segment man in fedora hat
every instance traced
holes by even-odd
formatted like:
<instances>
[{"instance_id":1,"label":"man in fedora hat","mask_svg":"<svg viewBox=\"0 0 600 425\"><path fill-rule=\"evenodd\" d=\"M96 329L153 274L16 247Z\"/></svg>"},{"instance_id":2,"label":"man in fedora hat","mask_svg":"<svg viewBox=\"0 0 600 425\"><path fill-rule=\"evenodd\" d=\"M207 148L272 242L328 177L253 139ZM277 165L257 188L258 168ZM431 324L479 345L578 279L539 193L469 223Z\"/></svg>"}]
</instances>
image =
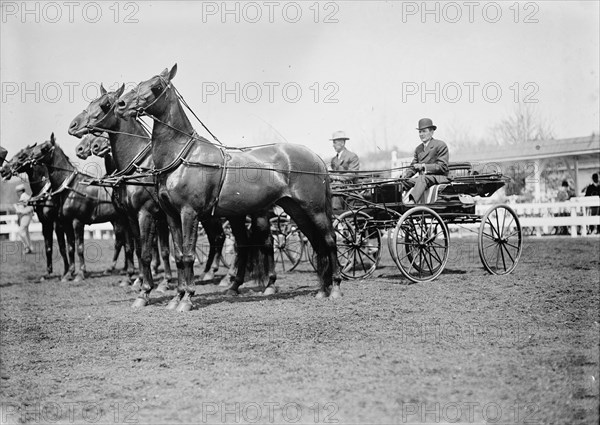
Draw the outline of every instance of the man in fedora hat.
<instances>
[{"instance_id":1,"label":"man in fedora hat","mask_svg":"<svg viewBox=\"0 0 600 425\"><path fill-rule=\"evenodd\" d=\"M352 183L356 181L356 176L353 172L359 171L359 159L356 154L346 149L345 144L349 137L347 137L344 131L335 131L330 139L333 143L334 150L336 151L336 155L331 159L330 166L331 171L334 173L331 177L332 182L345 183ZM339 210L343 209L343 203L340 196L332 196L332 208L335 210Z\"/></svg>"},{"instance_id":2,"label":"man in fedora hat","mask_svg":"<svg viewBox=\"0 0 600 425\"><path fill-rule=\"evenodd\" d=\"M406 203L418 203L423 202L422 197L426 189L435 184L442 184L450 182L447 176L448 172L449 154L448 148L445 142L433 138L434 132L437 128L429 118L422 118L418 123L419 136L422 142L415 150L414 157L409 168L404 173L403 177L409 180L405 180L403 185L405 189L412 188Z\"/></svg>"},{"instance_id":3,"label":"man in fedora hat","mask_svg":"<svg viewBox=\"0 0 600 425\"><path fill-rule=\"evenodd\" d=\"M339 172L340 174L332 177L332 180L344 182L351 182L355 181L356 177L352 172L359 171L359 159L356 154L346 149L345 144L349 137L347 137L344 131L337 131L333 133L332 138L331 138L336 155L331 159L331 170L335 172ZM344 172L350 172L345 176Z\"/></svg>"},{"instance_id":4,"label":"man in fedora hat","mask_svg":"<svg viewBox=\"0 0 600 425\"><path fill-rule=\"evenodd\" d=\"M24 252L28 254L32 253L30 236L29 233L29 226L33 216L34 208L27 204L31 196L26 193L24 184L18 184L15 189L20 201L14 205L18 216L18 222L19 228L18 235L24 247Z\"/></svg>"}]
</instances>

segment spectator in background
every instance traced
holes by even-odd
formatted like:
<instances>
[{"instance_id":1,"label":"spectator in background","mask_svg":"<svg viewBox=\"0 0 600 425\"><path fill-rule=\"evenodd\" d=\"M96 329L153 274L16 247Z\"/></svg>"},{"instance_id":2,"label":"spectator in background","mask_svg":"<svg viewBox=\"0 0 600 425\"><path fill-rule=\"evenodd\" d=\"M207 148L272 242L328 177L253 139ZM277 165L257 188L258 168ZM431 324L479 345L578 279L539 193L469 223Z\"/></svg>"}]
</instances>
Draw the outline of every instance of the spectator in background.
<instances>
[{"instance_id":1,"label":"spectator in background","mask_svg":"<svg viewBox=\"0 0 600 425\"><path fill-rule=\"evenodd\" d=\"M600 197L600 189L599 176L597 172L592 175L592 183L588 185L585 189L585 196L596 196ZM600 207L596 206L590 208L590 215L595 216L600 215ZM594 229L596 233L600 233L600 227L591 225L589 228L589 233L594 233Z\"/></svg>"},{"instance_id":2,"label":"spectator in background","mask_svg":"<svg viewBox=\"0 0 600 425\"><path fill-rule=\"evenodd\" d=\"M19 230L18 235L24 246L24 253L29 254L33 252L31 248L31 242L29 232L29 226L33 216L34 208L26 203L28 202L31 196L26 193L24 184L19 184L15 189L20 201L14 205L18 216L18 220Z\"/></svg>"},{"instance_id":3,"label":"spectator in background","mask_svg":"<svg viewBox=\"0 0 600 425\"><path fill-rule=\"evenodd\" d=\"M557 196L557 200L560 202L566 201L575 196L575 192L571 189L567 180L563 180L562 183L561 187L558 192Z\"/></svg>"}]
</instances>

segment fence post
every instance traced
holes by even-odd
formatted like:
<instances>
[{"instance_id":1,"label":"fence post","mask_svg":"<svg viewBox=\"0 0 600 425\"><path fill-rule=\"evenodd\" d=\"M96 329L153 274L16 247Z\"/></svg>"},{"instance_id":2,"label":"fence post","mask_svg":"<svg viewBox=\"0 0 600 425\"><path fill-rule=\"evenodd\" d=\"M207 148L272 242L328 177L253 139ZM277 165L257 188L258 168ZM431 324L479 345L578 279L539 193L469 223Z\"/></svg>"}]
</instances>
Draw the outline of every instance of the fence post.
<instances>
[{"instance_id":1,"label":"fence post","mask_svg":"<svg viewBox=\"0 0 600 425\"><path fill-rule=\"evenodd\" d=\"M570 228L571 237L577 237L577 226L575 225L571 225ZM571 207L570 214L571 217L576 217L577 215L577 207L576 205L572 205Z\"/></svg>"}]
</instances>

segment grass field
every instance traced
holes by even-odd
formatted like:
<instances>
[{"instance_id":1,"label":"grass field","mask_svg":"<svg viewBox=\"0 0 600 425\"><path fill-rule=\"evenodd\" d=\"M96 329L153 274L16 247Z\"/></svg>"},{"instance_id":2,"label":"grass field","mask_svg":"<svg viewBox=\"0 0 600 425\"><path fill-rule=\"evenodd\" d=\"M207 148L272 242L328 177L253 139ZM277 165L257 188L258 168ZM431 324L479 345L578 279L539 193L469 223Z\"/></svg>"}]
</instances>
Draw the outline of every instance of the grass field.
<instances>
[{"instance_id":1,"label":"grass field","mask_svg":"<svg viewBox=\"0 0 600 425\"><path fill-rule=\"evenodd\" d=\"M306 262L295 272L279 276L279 294L264 298L250 285L235 299L222 294L223 289L213 284L198 285L193 310L185 314L163 309L171 295L152 294L152 304L142 310L129 308L136 294L118 286L119 276L102 276L113 255L108 241L88 241L86 253L90 276L82 283L62 283L57 279L40 282L46 263L40 254L23 256L11 242L2 242L0 291L1 331L0 359L1 423L353 423L509 423L598 424L600 244L598 238L527 239L521 263L511 276L489 276L480 264L473 240L453 240L448 268L434 283L412 284L402 278L388 256L384 256L382 265L368 281L343 282L343 300L315 300L316 276ZM61 267L57 257L55 272Z\"/></svg>"}]
</instances>

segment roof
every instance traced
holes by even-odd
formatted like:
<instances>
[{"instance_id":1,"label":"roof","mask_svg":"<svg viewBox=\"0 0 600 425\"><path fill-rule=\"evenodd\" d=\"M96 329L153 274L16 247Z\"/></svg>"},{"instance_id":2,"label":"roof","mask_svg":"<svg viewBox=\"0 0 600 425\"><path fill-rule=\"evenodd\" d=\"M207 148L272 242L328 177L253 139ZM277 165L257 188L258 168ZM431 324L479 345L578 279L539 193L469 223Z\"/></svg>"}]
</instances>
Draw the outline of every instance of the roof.
<instances>
[{"instance_id":1,"label":"roof","mask_svg":"<svg viewBox=\"0 0 600 425\"><path fill-rule=\"evenodd\" d=\"M481 150L468 150L462 149L456 152L451 152L451 157L458 158L462 161L475 162L481 162L492 161L499 162L518 161L535 159L596 154L600 155L600 137L597 133L590 136L564 139L557 139L534 141L506 146L486 146L481 148Z\"/></svg>"}]
</instances>

